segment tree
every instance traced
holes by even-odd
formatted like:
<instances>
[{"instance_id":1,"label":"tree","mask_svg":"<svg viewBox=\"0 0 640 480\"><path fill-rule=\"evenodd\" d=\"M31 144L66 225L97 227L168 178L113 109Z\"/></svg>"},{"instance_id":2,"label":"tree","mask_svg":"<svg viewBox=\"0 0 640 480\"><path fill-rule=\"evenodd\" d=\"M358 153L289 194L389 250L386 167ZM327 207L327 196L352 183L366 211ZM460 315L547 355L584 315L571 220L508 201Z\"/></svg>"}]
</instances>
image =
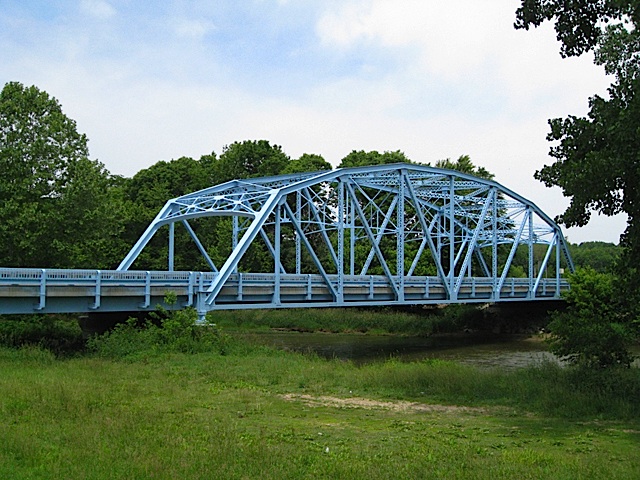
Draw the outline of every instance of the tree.
<instances>
[{"instance_id":1,"label":"tree","mask_svg":"<svg viewBox=\"0 0 640 480\"><path fill-rule=\"evenodd\" d=\"M549 186L559 186L570 199L570 206L557 220L568 226L582 226L588 222L593 211L611 216L623 212L628 215L628 226L621 240L629 261L635 263L640 257L640 235L637 224L640 219L640 163L638 157L640 138L637 134L640 128L640 39L637 28L640 17L640 2L627 0L577 0L569 3L563 0L524 0L517 12L516 28L528 29L547 20L554 21L563 56L575 56L595 49L595 59L615 80L608 90L608 99L597 95L589 99L590 110L587 117L570 116L565 119L556 118L549 121L551 130L547 138L555 144L549 153L556 161L536 172L535 177Z\"/></svg>"},{"instance_id":2,"label":"tree","mask_svg":"<svg viewBox=\"0 0 640 480\"><path fill-rule=\"evenodd\" d=\"M640 40L638 29L640 19L640 3L636 0L523 0L516 14L515 28L537 27L545 21L554 21L563 56L576 56L594 50L596 64L603 66L606 73L614 77L606 98L596 95L589 99L589 111L586 117L569 116L565 119L557 118L549 121L551 130L547 138L554 144L549 152L556 162L543 168L534 175L548 186L559 186L570 200L570 206L556 219L568 226L581 226L586 224L594 211L611 216L623 212L628 216L627 227L621 238L622 253L617 264L615 285L608 300L620 314L612 327L623 321L628 326L637 328L640 315L640 270L637 265L640 260L640 138Z\"/></svg>"},{"instance_id":3,"label":"tree","mask_svg":"<svg viewBox=\"0 0 640 480\"><path fill-rule=\"evenodd\" d=\"M235 179L255 177L271 176L283 173L290 160L279 145L272 145L266 140L236 142L223 148L223 152L216 164L214 177L217 184Z\"/></svg>"},{"instance_id":4,"label":"tree","mask_svg":"<svg viewBox=\"0 0 640 480\"><path fill-rule=\"evenodd\" d=\"M614 293L614 278L611 274L598 273L590 268L576 270L575 274L570 275L571 289L565 296L568 306L565 311L554 312L548 327L551 333L550 343L551 351L560 357L567 359L570 363L600 368L615 366L628 367L633 359L629 352L628 348L633 338L632 332L624 318L610 300Z\"/></svg>"},{"instance_id":5,"label":"tree","mask_svg":"<svg viewBox=\"0 0 640 480\"><path fill-rule=\"evenodd\" d=\"M309 154L305 153L300 158L290 161L282 172L287 174L294 173L325 171L332 170L332 165L321 156L316 154Z\"/></svg>"},{"instance_id":6,"label":"tree","mask_svg":"<svg viewBox=\"0 0 640 480\"><path fill-rule=\"evenodd\" d=\"M358 151L354 150L343 158L338 168L355 167L399 163L411 163L411 162L402 151L386 151L382 154L377 151L372 151L366 152L363 150Z\"/></svg>"},{"instance_id":7,"label":"tree","mask_svg":"<svg viewBox=\"0 0 640 480\"><path fill-rule=\"evenodd\" d=\"M620 255L620 247L612 243L595 241L585 242L578 245L569 243L569 248L574 264L577 268L589 267L599 273L613 273L616 264Z\"/></svg>"},{"instance_id":8,"label":"tree","mask_svg":"<svg viewBox=\"0 0 640 480\"><path fill-rule=\"evenodd\" d=\"M455 161L451 161L450 159L438 160L435 165L438 168L449 169L476 176L477 177L489 180L493 179L495 175L490 172L483 167L474 165L469 155L462 155Z\"/></svg>"},{"instance_id":9,"label":"tree","mask_svg":"<svg viewBox=\"0 0 640 480\"><path fill-rule=\"evenodd\" d=\"M88 159L87 137L77 131L76 123L64 114L59 102L34 86L26 87L16 81L5 84L0 95L0 220L0 258L3 266L56 267L107 267L112 265L122 248L115 239L119 231L119 212L122 205L116 194L111 195L111 186L116 182L99 162Z\"/></svg>"}]
</instances>

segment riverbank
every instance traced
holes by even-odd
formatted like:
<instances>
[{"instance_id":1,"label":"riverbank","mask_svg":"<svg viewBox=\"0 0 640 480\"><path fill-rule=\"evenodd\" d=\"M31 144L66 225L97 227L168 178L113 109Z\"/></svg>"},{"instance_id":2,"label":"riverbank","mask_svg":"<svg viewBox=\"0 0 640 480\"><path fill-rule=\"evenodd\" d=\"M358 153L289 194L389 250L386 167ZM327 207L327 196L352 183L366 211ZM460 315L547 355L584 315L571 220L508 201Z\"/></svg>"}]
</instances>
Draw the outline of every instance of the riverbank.
<instances>
[{"instance_id":1,"label":"riverbank","mask_svg":"<svg viewBox=\"0 0 640 480\"><path fill-rule=\"evenodd\" d=\"M287 352L226 338L222 349L198 354L164 353L152 347L117 358L94 355L64 360L40 349L0 349L0 407L4 428L0 430L0 477L16 479L25 478L339 478L343 479L432 478L489 479L512 478L640 478L637 444L640 439L640 380L637 370L585 373L548 364L514 371L482 370L447 361L400 362L390 361L359 366L352 363Z\"/></svg>"},{"instance_id":2,"label":"riverbank","mask_svg":"<svg viewBox=\"0 0 640 480\"><path fill-rule=\"evenodd\" d=\"M297 309L217 311L209 313L208 319L223 328L238 331L256 331L287 330L303 332L353 333L406 335L411 336L428 336L440 333L460 332L466 329L473 329L481 325L484 317L483 311L474 306L462 305L453 305L445 308L434 307L402 310L394 308L355 308Z\"/></svg>"}]
</instances>

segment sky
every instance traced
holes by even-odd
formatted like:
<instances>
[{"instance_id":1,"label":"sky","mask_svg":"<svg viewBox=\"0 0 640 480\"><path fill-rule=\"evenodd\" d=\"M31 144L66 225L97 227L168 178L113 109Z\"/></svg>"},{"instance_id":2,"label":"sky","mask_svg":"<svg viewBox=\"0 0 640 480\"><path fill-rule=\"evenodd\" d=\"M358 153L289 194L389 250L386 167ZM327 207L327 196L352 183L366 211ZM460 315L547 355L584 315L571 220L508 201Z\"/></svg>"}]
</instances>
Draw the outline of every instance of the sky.
<instances>
[{"instance_id":1,"label":"sky","mask_svg":"<svg viewBox=\"0 0 640 480\"><path fill-rule=\"evenodd\" d=\"M590 55L562 60L551 24L527 32L512 28L519 0L273 0L167 0L162 2L127 0L0 0L0 85L13 81L36 86L57 99L65 112L88 137L91 158L101 161L112 174L129 176L162 160L222 153L224 147L236 141L265 139L280 146L294 159L305 153L320 154L335 167L352 150L402 151L413 161L434 164L437 160L469 155L474 163L494 173L496 181L526 197L553 218L569 205L559 188L548 189L533 177L535 171L550 163L547 119L587 113L589 96L604 95L611 81ZM617 243L627 219L594 215L588 226L563 230L571 243L597 240Z\"/></svg>"}]
</instances>

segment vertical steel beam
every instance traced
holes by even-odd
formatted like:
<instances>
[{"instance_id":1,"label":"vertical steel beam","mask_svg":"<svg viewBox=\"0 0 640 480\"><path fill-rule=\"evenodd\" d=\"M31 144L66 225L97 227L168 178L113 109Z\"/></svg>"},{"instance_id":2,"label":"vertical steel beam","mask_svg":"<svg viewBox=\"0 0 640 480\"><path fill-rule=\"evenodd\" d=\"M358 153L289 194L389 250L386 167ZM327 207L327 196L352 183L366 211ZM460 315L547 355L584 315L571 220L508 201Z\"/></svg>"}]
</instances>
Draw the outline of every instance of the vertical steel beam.
<instances>
[{"instance_id":1,"label":"vertical steel beam","mask_svg":"<svg viewBox=\"0 0 640 480\"><path fill-rule=\"evenodd\" d=\"M355 275L355 248L356 240L354 207L353 203L353 199L349 198L347 203L349 220L350 236L350 267L349 271L351 276Z\"/></svg>"},{"instance_id":2,"label":"vertical steel beam","mask_svg":"<svg viewBox=\"0 0 640 480\"><path fill-rule=\"evenodd\" d=\"M452 301L457 299L457 295L455 291L455 232L454 228L455 212L455 187L454 176L450 174L449 195L449 209L448 213L449 217L449 271L448 279L449 289L449 297Z\"/></svg>"},{"instance_id":3,"label":"vertical steel beam","mask_svg":"<svg viewBox=\"0 0 640 480\"><path fill-rule=\"evenodd\" d=\"M232 253L236 248L238 244L239 230L239 221L238 217L234 215L232 218ZM238 269L237 264L237 262L233 270L234 273L237 273Z\"/></svg>"},{"instance_id":4,"label":"vertical steel beam","mask_svg":"<svg viewBox=\"0 0 640 480\"><path fill-rule=\"evenodd\" d=\"M492 215L492 268L491 272L493 292L493 300L495 301L500 298L500 293L498 289L498 243L498 214L497 201L498 197L496 193L496 201L494 201Z\"/></svg>"},{"instance_id":5,"label":"vertical steel beam","mask_svg":"<svg viewBox=\"0 0 640 480\"><path fill-rule=\"evenodd\" d=\"M297 275L301 275L301 267L302 263L301 254L301 245L300 236L296 230L295 232L295 243L296 265L295 270ZM301 222L302 210L301 192L298 190L296 193L296 209L295 214L296 218L299 223Z\"/></svg>"},{"instance_id":6,"label":"vertical steel beam","mask_svg":"<svg viewBox=\"0 0 640 480\"><path fill-rule=\"evenodd\" d=\"M528 298L533 300L534 296L533 288L534 282L534 241L533 216L533 212L529 207L528 212L529 231L528 250L528 281L529 287Z\"/></svg>"},{"instance_id":7,"label":"vertical steel beam","mask_svg":"<svg viewBox=\"0 0 640 480\"><path fill-rule=\"evenodd\" d=\"M169 225L169 231L168 254L168 271L174 271L175 259L175 222L171 222Z\"/></svg>"},{"instance_id":8,"label":"vertical steel beam","mask_svg":"<svg viewBox=\"0 0 640 480\"><path fill-rule=\"evenodd\" d=\"M96 274L95 286L94 305L90 308L94 310L99 309L101 304L101 271L97 269Z\"/></svg>"},{"instance_id":9,"label":"vertical steel beam","mask_svg":"<svg viewBox=\"0 0 640 480\"><path fill-rule=\"evenodd\" d=\"M281 278L280 274L282 268L280 259L281 253L281 213L282 209L281 204L278 204L275 209L275 236L274 240L275 244L273 258L274 256L274 274L275 278L274 283L274 290L272 303L278 306L281 304L280 297L280 288Z\"/></svg>"},{"instance_id":10,"label":"vertical steel beam","mask_svg":"<svg viewBox=\"0 0 640 480\"><path fill-rule=\"evenodd\" d=\"M560 239L558 234L556 232L555 238L556 262L555 270L556 290L556 297L560 297L560 270L561 260L560 243Z\"/></svg>"},{"instance_id":11,"label":"vertical steel beam","mask_svg":"<svg viewBox=\"0 0 640 480\"><path fill-rule=\"evenodd\" d=\"M404 252L405 236L405 203L406 199L405 190L405 181L410 181L406 174L406 170L402 169L398 173L398 199L399 197L396 219L397 217L396 228L396 274L398 278L399 301L404 301L404 297L405 289L404 290L405 279L404 272L405 274L404 264L405 256Z\"/></svg>"},{"instance_id":12,"label":"vertical steel beam","mask_svg":"<svg viewBox=\"0 0 640 480\"><path fill-rule=\"evenodd\" d=\"M337 292L338 296L337 301L342 304L344 296L344 238L345 216L345 191L344 182L339 178L338 187L338 216L337 223L338 233L337 246L338 252L337 273L338 279Z\"/></svg>"}]
</instances>

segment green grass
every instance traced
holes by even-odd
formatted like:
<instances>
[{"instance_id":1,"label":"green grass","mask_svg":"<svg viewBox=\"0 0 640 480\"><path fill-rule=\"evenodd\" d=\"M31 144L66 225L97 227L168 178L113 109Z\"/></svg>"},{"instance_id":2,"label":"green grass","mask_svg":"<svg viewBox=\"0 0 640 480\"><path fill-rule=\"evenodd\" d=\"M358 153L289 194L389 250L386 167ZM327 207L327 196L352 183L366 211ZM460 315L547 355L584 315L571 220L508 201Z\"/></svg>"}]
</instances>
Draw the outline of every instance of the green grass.
<instances>
[{"instance_id":1,"label":"green grass","mask_svg":"<svg viewBox=\"0 0 640 480\"><path fill-rule=\"evenodd\" d=\"M193 354L160 352L125 356L122 361L102 355L60 360L40 348L0 349L0 478L22 479L77 478L87 479L118 478L278 478L357 478L548 479L640 478L640 460L637 455L640 430L638 398L640 381L637 369L589 376L549 365L510 372L483 371L444 361L404 363L394 361L362 366L259 347L228 339L226 350ZM336 400L355 398L381 402L377 408L366 408ZM389 407L410 401L420 406L402 410ZM285 394L298 396L287 401Z\"/></svg>"}]
</instances>

